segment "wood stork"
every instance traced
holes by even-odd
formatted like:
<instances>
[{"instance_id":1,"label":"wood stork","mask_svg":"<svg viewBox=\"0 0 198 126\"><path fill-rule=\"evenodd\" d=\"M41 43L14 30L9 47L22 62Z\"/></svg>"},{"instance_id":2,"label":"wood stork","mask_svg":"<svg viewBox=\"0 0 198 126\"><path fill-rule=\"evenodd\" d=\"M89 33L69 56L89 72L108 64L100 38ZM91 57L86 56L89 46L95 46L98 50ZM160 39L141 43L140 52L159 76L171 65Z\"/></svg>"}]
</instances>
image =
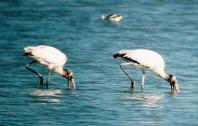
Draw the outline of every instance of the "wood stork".
<instances>
[{"instance_id":1,"label":"wood stork","mask_svg":"<svg viewBox=\"0 0 198 126\"><path fill-rule=\"evenodd\" d=\"M67 59L66 55L59 50L53 47L45 45L40 45L36 46L28 46L24 48L24 56L28 57L34 60L31 61L31 62L26 65L25 64L25 68L35 74L40 80L40 84L44 85L43 84L43 79L42 75L29 67L31 64L36 63L42 64L47 66L49 70L48 74L48 78L46 82L46 87L48 87L49 80L50 78L50 74L52 70L63 77L67 79L68 83L68 87L69 89L71 88L75 89L76 86L75 85L74 75L72 71L73 70L65 69L63 68L65 63L66 63Z\"/></svg>"},{"instance_id":2,"label":"wood stork","mask_svg":"<svg viewBox=\"0 0 198 126\"><path fill-rule=\"evenodd\" d=\"M132 65L136 67L141 69L143 73L141 85L141 90L143 93L144 89L145 71L148 70L149 70L157 75L163 79L169 82L171 87L171 91L172 93L176 93L179 92L179 85L178 85L176 77L174 75L166 73L164 69L165 69L165 63L163 58L161 55L154 51L146 49L135 49L131 50L122 50L117 52L117 53L112 57L121 59L122 62L119 63L120 67L127 76L131 81L131 87L133 90L135 82L124 69L123 66L130 65Z\"/></svg>"},{"instance_id":3,"label":"wood stork","mask_svg":"<svg viewBox=\"0 0 198 126\"><path fill-rule=\"evenodd\" d=\"M102 15L101 18L103 20L105 20L113 22L120 22L123 18L123 16L122 15L114 14L110 14L106 16Z\"/></svg>"}]
</instances>

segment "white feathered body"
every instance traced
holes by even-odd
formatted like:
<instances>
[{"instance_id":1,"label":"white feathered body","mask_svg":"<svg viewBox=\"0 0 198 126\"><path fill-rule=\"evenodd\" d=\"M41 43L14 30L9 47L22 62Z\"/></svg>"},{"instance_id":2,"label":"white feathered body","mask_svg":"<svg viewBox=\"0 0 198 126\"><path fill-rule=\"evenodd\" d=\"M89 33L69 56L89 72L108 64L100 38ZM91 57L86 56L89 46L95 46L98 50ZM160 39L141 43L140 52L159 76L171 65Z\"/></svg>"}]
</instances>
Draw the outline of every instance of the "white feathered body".
<instances>
[{"instance_id":1,"label":"white feathered body","mask_svg":"<svg viewBox=\"0 0 198 126\"><path fill-rule=\"evenodd\" d=\"M122 20L123 16L119 15L113 15L107 18L109 19L109 20L113 22L118 22Z\"/></svg>"},{"instance_id":2,"label":"white feathered body","mask_svg":"<svg viewBox=\"0 0 198 126\"><path fill-rule=\"evenodd\" d=\"M53 47L44 45L41 45L37 46L29 46L24 48L25 52L25 53L30 54L27 56L35 60L41 64L46 65L47 65L49 69L52 69L57 66L62 67L63 67L67 60L67 59L66 55L59 50Z\"/></svg>"},{"instance_id":3,"label":"white feathered body","mask_svg":"<svg viewBox=\"0 0 198 126\"><path fill-rule=\"evenodd\" d=\"M122 15L114 14L110 14L107 16L102 15L101 18L103 20L107 20L113 22L120 22L123 18L123 16Z\"/></svg>"},{"instance_id":4,"label":"white feathered body","mask_svg":"<svg viewBox=\"0 0 198 126\"><path fill-rule=\"evenodd\" d=\"M133 65L139 68L140 68L144 69L149 70L159 75L159 74L163 75L164 73L165 63L163 57L161 55L154 51L146 49L135 49L133 50L122 50L117 53L118 54L119 54L124 61L129 62Z\"/></svg>"}]
</instances>

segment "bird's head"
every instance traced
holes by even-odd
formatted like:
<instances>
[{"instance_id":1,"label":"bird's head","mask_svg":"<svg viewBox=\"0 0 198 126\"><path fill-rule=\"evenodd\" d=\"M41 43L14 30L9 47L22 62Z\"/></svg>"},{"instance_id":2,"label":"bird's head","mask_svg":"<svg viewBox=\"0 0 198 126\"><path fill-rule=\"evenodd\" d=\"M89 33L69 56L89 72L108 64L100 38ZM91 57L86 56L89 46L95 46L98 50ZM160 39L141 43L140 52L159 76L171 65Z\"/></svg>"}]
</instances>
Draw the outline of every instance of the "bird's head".
<instances>
[{"instance_id":1,"label":"bird's head","mask_svg":"<svg viewBox=\"0 0 198 126\"><path fill-rule=\"evenodd\" d=\"M171 88L171 92L174 93L179 93L179 85L178 85L176 77L174 75L170 74L169 77L168 81L169 81Z\"/></svg>"},{"instance_id":2,"label":"bird's head","mask_svg":"<svg viewBox=\"0 0 198 126\"><path fill-rule=\"evenodd\" d=\"M68 88L71 89L71 88L75 89L76 85L75 84L74 75L72 71L73 70L65 69L64 68L65 74L62 76L65 77L67 79L68 83Z\"/></svg>"}]
</instances>

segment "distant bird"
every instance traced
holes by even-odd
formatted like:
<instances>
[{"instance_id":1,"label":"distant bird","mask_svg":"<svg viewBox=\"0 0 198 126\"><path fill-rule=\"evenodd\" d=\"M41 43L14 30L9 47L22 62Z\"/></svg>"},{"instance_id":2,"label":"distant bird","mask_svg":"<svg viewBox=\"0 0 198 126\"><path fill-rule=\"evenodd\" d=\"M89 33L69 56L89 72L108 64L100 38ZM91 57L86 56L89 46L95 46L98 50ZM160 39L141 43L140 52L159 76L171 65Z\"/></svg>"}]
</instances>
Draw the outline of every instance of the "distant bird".
<instances>
[{"instance_id":1,"label":"distant bird","mask_svg":"<svg viewBox=\"0 0 198 126\"><path fill-rule=\"evenodd\" d=\"M122 62L119 63L120 67L127 76L131 81L131 87L133 90L135 82L128 74L124 69L123 66L132 65L136 67L141 69L143 73L141 85L141 89L143 93L144 90L144 88L145 72L147 70L149 70L157 75L163 79L169 82L171 87L171 91L172 93L176 93L179 92L179 85L178 85L176 77L174 75L166 73L164 69L165 69L165 64L164 60L161 55L154 51L146 49L136 49L132 50L122 50L117 52L113 57L116 58L120 58Z\"/></svg>"},{"instance_id":2,"label":"distant bird","mask_svg":"<svg viewBox=\"0 0 198 126\"><path fill-rule=\"evenodd\" d=\"M120 22L123 18L123 16L122 15L114 14L110 14L106 16L102 15L101 18L103 20L105 20L113 22Z\"/></svg>"},{"instance_id":3,"label":"distant bird","mask_svg":"<svg viewBox=\"0 0 198 126\"><path fill-rule=\"evenodd\" d=\"M74 75L72 71L68 69L65 69L63 68L65 63L66 63L67 59L66 55L59 50L53 47L45 45L39 45L37 46L28 46L24 48L24 56L29 57L34 60L31 61L31 62L26 65L25 64L25 68L35 74L40 80L40 84L44 85L43 84L43 78L41 74L36 72L36 71L28 67L32 64L35 63L37 63L42 64L47 66L49 70L48 77L46 84L46 87L48 87L49 80L50 78L50 74L52 70L63 77L67 79L68 83L68 88L74 88L74 90L76 86L75 85Z\"/></svg>"}]
</instances>

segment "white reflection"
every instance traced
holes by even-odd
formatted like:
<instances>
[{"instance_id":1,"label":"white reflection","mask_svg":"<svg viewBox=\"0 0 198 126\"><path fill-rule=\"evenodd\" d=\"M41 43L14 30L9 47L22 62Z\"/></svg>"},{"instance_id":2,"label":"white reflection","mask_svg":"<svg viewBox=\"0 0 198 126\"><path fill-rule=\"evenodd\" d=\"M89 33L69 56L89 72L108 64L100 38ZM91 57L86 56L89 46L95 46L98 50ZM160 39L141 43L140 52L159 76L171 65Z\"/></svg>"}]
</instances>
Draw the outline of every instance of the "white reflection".
<instances>
[{"instance_id":1,"label":"white reflection","mask_svg":"<svg viewBox=\"0 0 198 126\"><path fill-rule=\"evenodd\" d=\"M40 90L38 89L33 91L29 94L32 96L36 96L37 97L33 97L37 99L35 100L45 104L48 103L60 103L60 99L59 99L58 95L62 94L62 90Z\"/></svg>"},{"instance_id":2,"label":"white reflection","mask_svg":"<svg viewBox=\"0 0 198 126\"><path fill-rule=\"evenodd\" d=\"M62 94L62 90L35 90L31 92L30 95L35 96L54 96L60 94Z\"/></svg>"},{"instance_id":3,"label":"white reflection","mask_svg":"<svg viewBox=\"0 0 198 126\"><path fill-rule=\"evenodd\" d=\"M159 101L163 99L163 96L157 95L152 95L150 96L146 96L144 97L145 101L143 105L145 107L151 108L156 107L160 107L161 108L162 107L160 103L159 105Z\"/></svg>"},{"instance_id":4,"label":"white reflection","mask_svg":"<svg viewBox=\"0 0 198 126\"><path fill-rule=\"evenodd\" d=\"M48 98L46 99L39 99L39 101L41 101L49 103L59 103L61 101L57 98L50 98L52 99Z\"/></svg>"},{"instance_id":5,"label":"white reflection","mask_svg":"<svg viewBox=\"0 0 198 126\"><path fill-rule=\"evenodd\" d=\"M138 101L142 102L142 106L145 108L162 108L163 106L164 105L159 102L162 101L164 97L163 95L149 94L139 93L135 93L129 96L125 97L125 99L130 100L132 100L134 102L140 102Z\"/></svg>"}]
</instances>

